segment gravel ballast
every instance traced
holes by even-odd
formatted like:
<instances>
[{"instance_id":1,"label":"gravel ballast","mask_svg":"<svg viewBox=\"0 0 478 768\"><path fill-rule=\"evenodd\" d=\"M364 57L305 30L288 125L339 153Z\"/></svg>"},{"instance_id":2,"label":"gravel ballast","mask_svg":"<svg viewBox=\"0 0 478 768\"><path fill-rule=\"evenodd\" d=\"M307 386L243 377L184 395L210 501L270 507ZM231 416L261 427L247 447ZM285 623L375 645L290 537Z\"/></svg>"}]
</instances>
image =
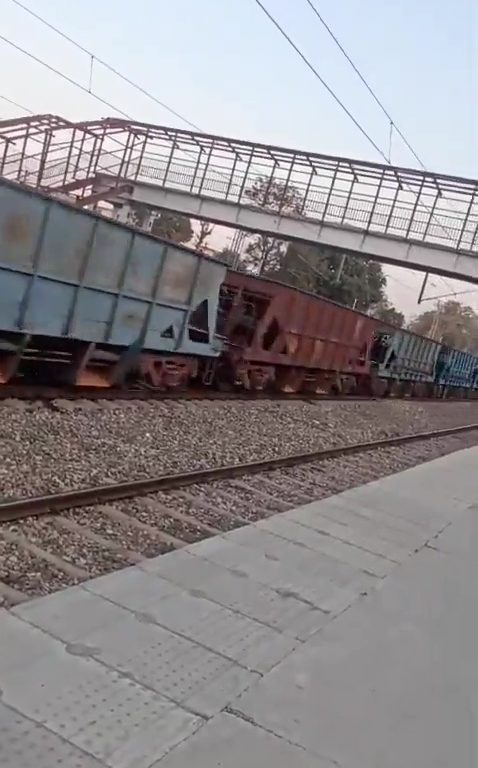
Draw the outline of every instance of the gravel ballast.
<instances>
[{"instance_id":1,"label":"gravel ballast","mask_svg":"<svg viewBox=\"0 0 478 768\"><path fill-rule=\"evenodd\" d=\"M275 490L277 500L285 507L293 508L298 494L318 500L451 452L478 444L478 430L470 433L427 440L304 465L245 477L242 488L226 480L188 487L188 496L207 499L215 511L214 525L220 530L229 530L231 523L230 516L235 513L246 519L257 520L275 513L272 508L264 506L261 494L266 486L271 493ZM47 518L31 519L0 527L0 605L9 605L9 596L2 597L1 582L29 597L53 592L82 580L24 549L21 544L3 541L5 531L18 534L67 565L79 568L87 575L100 575L129 564L118 553L62 528L59 519ZM171 549L159 538L165 534L175 537L175 546L194 541L198 541L209 534L200 525L206 522L201 510L196 514L193 504L184 502L179 493L173 491L101 506L68 511L63 516L127 550L132 548L145 557L158 555ZM112 524L107 508L119 510L128 517L125 525ZM198 526L180 519L181 512L197 520ZM144 529L138 534L138 523L143 523ZM167 509L179 517L168 516ZM221 525L221 513L225 515Z\"/></svg>"},{"instance_id":2,"label":"gravel ballast","mask_svg":"<svg viewBox=\"0 0 478 768\"><path fill-rule=\"evenodd\" d=\"M55 492L87 486L144 478L164 473L272 458L291 453L310 451L338 445L478 422L478 401L446 402L422 402L382 400L373 402L327 401L313 403L305 401L195 401L180 400L159 402L133 401L55 401L50 405L12 401L0 404L0 494L4 499Z\"/></svg>"}]
</instances>

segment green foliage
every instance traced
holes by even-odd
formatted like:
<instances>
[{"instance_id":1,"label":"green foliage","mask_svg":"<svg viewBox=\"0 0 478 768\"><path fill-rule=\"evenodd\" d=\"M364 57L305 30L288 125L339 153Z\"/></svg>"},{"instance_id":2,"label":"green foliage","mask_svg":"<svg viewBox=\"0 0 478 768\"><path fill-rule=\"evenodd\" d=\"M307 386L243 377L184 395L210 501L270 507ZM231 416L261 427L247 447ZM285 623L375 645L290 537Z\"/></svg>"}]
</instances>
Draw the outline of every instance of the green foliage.
<instances>
[{"instance_id":1,"label":"green foliage","mask_svg":"<svg viewBox=\"0 0 478 768\"><path fill-rule=\"evenodd\" d=\"M401 328L405 325L405 317L403 313L398 310L391 304L387 298L384 298L371 308L370 314L374 317L388 324Z\"/></svg>"},{"instance_id":2,"label":"green foliage","mask_svg":"<svg viewBox=\"0 0 478 768\"><path fill-rule=\"evenodd\" d=\"M156 237L166 239L178 243L188 243L192 238L194 233L190 219L187 217L167 210L163 210L156 214L154 209L143 203L133 202L131 206L134 222L137 227L148 230L151 218L154 217L149 231ZM206 237L211 233L207 228L204 234L204 225L200 231L202 233L201 245L203 245Z\"/></svg>"},{"instance_id":3,"label":"green foliage","mask_svg":"<svg viewBox=\"0 0 478 768\"><path fill-rule=\"evenodd\" d=\"M271 238L262 238L260 242L254 240L253 247L248 249L245 261L246 266L257 263L257 258L263 258L262 274L301 289L308 291L362 311L370 311L375 316L401 327L404 322L404 315L396 310L386 297L386 279L381 266L378 262L344 254L328 248L276 241Z\"/></svg>"},{"instance_id":4,"label":"green foliage","mask_svg":"<svg viewBox=\"0 0 478 768\"><path fill-rule=\"evenodd\" d=\"M409 323L409 329L421 335L428 336L456 348L474 352L478 352L478 315L471 307L463 305L454 299L438 304L437 308L423 312Z\"/></svg>"},{"instance_id":5,"label":"green foliage","mask_svg":"<svg viewBox=\"0 0 478 768\"><path fill-rule=\"evenodd\" d=\"M166 239L176 243L186 243L190 241L194 234L190 219L187 217L164 209L152 222L151 233L157 237Z\"/></svg>"},{"instance_id":6,"label":"green foliage","mask_svg":"<svg viewBox=\"0 0 478 768\"><path fill-rule=\"evenodd\" d=\"M206 248L208 239L211 234L212 234L214 227L210 222L204 220L200 220L197 222L198 226L193 243L193 247L200 251L204 250Z\"/></svg>"},{"instance_id":7,"label":"green foliage","mask_svg":"<svg viewBox=\"0 0 478 768\"><path fill-rule=\"evenodd\" d=\"M297 243L289 243L280 239L258 234L250 238L242 264L247 269L363 311L375 311L385 320L403 325L404 317L390 303L386 297L386 279L381 265L374 261L343 254L334 249ZM258 176L252 187L245 191L246 198L256 206L292 217L301 215L303 199L301 193L292 186L287 187L280 181Z\"/></svg>"},{"instance_id":8,"label":"green foliage","mask_svg":"<svg viewBox=\"0 0 478 768\"><path fill-rule=\"evenodd\" d=\"M239 258L237 253L230 248L226 247L216 254L216 258L226 264L232 268L237 268L237 263Z\"/></svg>"},{"instance_id":9,"label":"green foliage","mask_svg":"<svg viewBox=\"0 0 478 768\"><path fill-rule=\"evenodd\" d=\"M293 187L286 187L282 182L259 176L252 186L245 191L245 196L250 204L272 211L289 215L299 215L302 204L302 195ZM273 270L279 269L287 247L286 243L282 240L264 235L258 234L252 237L247 245L245 263L248 268L261 274Z\"/></svg>"},{"instance_id":10,"label":"green foliage","mask_svg":"<svg viewBox=\"0 0 478 768\"><path fill-rule=\"evenodd\" d=\"M289 215L300 215L303 199L301 194L297 189L292 186L287 186L280 181L264 177L258 177L251 187L245 190L245 196L250 204L272 211Z\"/></svg>"},{"instance_id":11,"label":"green foliage","mask_svg":"<svg viewBox=\"0 0 478 768\"><path fill-rule=\"evenodd\" d=\"M382 304L386 301L385 291L386 281L381 265L377 262L342 254L336 250L315 246L308 246L300 244L288 244L280 269L277 272L276 277L283 281L359 310L365 311Z\"/></svg>"},{"instance_id":12,"label":"green foliage","mask_svg":"<svg viewBox=\"0 0 478 768\"><path fill-rule=\"evenodd\" d=\"M135 226L142 229L146 228L150 218L151 212L150 208L146 205L139 203L131 203L131 208L133 215L133 219Z\"/></svg>"}]
</instances>

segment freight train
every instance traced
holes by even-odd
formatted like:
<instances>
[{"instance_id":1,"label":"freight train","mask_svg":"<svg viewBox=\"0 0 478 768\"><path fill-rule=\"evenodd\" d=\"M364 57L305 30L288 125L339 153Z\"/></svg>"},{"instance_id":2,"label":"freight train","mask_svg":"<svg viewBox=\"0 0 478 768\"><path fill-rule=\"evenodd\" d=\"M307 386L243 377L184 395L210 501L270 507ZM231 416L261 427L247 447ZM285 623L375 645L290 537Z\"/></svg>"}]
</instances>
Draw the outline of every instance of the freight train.
<instances>
[{"instance_id":1,"label":"freight train","mask_svg":"<svg viewBox=\"0 0 478 768\"><path fill-rule=\"evenodd\" d=\"M331 393L375 395L468 396L476 394L478 387L478 357L383 323L367 315L277 282L228 269L225 265L202 254L160 240L148 234L0 178L0 384L20 382L91 387L125 387L132 381L157 390L202 386L253 391L273 390L284 393Z\"/></svg>"}]
</instances>

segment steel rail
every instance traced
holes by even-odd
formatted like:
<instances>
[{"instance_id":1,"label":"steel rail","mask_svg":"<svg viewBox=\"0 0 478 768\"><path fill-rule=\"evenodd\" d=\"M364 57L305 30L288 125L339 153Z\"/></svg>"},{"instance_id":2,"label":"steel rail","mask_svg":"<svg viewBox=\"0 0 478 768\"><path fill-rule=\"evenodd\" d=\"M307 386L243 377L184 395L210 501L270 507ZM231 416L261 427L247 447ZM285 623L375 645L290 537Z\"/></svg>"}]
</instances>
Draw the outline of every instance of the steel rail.
<instances>
[{"instance_id":1,"label":"steel rail","mask_svg":"<svg viewBox=\"0 0 478 768\"><path fill-rule=\"evenodd\" d=\"M337 395L306 393L288 393L238 390L226 391L199 389L161 391L145 388L100 388L86 387L68 388L32 385L0 385L0 400L11 399L28 401L41 400L46 402L56 400L107 400L111 401L148 400L160 401L165 400L301 400L373 400L378 398L371 395Z\"/></svg>"},{"instance_id":2,"label":"steel rail","mask_svg":"<svg viewBox=\"0 0 478 768\"><path fill-rule=\"evenodd\" d=\"M323 401L364 402L383 400L406 400L412 402L469 402L478 401L478 392L467 397L440 396L433 397L406 395L381 395L338 394L290 393L239 390L235 391L223 391L203 389L160 391L144 388L100 388L94 387L68 388L36 385L17 385L5 384L0 386L0 403L4 400L35 401L51 402L55 400L126 401L136 400L143 401L190 400L242 400L246 401L263 400L298 401L319 402Z\"/></svg>"},{"instance_id":3,"label":"steel rail","mask_svg":"<svg viewBox=\"0 0 478 768\"><path fill-rule=\"evenodd\" d=\"M306 463L319 462L344 456L436 438L446 437L478 430L478 423L427 432L416 433L335 447L254 462L203 469L95 487L81 489L3 502L0 506L0 522L5 523L41 515L57 513L63 510L115 501L183 487L194 484L234 478L282 468L291 467Z\"/></svg>"}]
</instances>

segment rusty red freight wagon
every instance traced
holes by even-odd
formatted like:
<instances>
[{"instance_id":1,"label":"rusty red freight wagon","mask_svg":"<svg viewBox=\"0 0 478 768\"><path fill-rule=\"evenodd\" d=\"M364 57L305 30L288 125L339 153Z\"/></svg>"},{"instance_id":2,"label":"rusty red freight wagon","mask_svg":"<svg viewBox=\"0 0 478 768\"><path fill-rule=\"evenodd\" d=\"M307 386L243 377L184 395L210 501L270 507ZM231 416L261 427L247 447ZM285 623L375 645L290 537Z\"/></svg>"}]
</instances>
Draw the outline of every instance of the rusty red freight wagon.
<instances>
[{"instance_id":1,"label":"rusty red freight wagon","mask_svg":"<svg viewBox=\"0 0 478 768\"><path fill-rule=\"evenodd\" d=\"M371 370L371 352L378 323L375 319L327 300L268 279L229 270L223 285L220 305L219 332L226 337L228 346L220 364L224 367L220 379L255 391L271 387L284 392L355 391L361 384L370 380Z\"/></svg>"}]
</instances>

